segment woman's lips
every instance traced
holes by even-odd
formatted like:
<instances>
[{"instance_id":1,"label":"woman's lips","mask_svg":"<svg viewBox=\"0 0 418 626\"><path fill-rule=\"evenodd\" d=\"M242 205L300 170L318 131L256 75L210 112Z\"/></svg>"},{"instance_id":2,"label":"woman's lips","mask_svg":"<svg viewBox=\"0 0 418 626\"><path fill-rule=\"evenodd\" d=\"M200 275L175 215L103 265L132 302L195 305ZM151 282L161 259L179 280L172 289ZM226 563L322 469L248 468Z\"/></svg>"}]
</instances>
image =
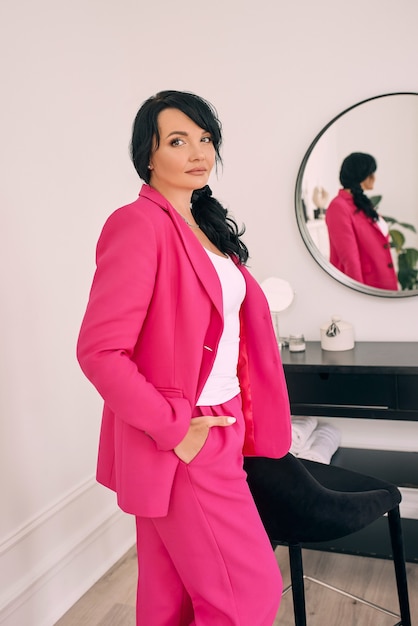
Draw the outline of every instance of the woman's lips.
<instances>
[{"instance_id":1,"label":"woman's lips","mask_svg":"<svg viewBox=\"0 0 418 626\"><path fill-rule=\"evenodd\" d=\"M185 172L188 174L189 174L197 176L201 175L206 174L206 170L204 169L195 169Z\"/></svg>"}]
</instances>

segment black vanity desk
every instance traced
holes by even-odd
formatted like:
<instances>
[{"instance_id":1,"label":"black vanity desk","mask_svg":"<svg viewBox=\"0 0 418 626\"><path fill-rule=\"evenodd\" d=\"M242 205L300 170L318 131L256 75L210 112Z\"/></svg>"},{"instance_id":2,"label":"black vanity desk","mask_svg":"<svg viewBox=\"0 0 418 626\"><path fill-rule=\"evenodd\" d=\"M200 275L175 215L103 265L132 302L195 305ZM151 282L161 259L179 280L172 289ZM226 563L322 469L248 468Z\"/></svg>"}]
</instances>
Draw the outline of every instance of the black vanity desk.
<instances>
[{"instance_id":1,"label":"black vanity desk","mask_svg":"<svg viewBox=\"0 0 418 626\"><path fill-rule=\"evenodd\" d=\"M361 419L376 419L376 429L382 424L379 420L401 420L398 428L402 428L402 421L418 421L418 342L357 342L353 350L339 352L323 351L319 342L307 342L305 352L291 353L288 348L282 348L281 353L293 415L310 415L324 417L339 417L359 419L359 428L361 428ZM331 463L391 481L401 487L418 488L418 439L415 452L345 448L339 448ZM313 547L357 554L387 557L390 553L385 520L379 520L374 525L349 537L329 544L318 544ZM407 561L418 561L418 520L403 519ZM367 439L373 436L368 430Z\"/></svg>"},{"instance_id":2,"label":"black vanity desk","mask_svg":"<svg viewBox=\"0 0 418 626\"><path fill-rule=\"evenodd\" d=\"M307 342L305 352L291 353L287 347L280 350L286 376L292 408L292 413L296 415L318 415L338 417L356 417L418 421L418 342L357 342L354 349L341 352L323 351L319 342Z\"/></svg>"}]
</instances>

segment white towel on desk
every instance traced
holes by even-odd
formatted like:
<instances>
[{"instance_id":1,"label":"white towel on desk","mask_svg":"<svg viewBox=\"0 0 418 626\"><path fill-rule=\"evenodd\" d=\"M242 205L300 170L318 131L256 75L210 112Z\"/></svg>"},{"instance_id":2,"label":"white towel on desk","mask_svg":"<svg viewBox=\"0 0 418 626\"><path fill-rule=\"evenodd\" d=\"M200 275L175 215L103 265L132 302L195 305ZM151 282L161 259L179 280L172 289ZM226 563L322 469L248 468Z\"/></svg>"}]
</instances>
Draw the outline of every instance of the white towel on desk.
<instances>
[{"instance_id":1,"label":"white towel on desk","mask_svg":"<svg viewBox=\"0 0 418 626\"><path fill-rule=\"evenodd\" d=\"M296 455L297 457L322 463L329 464L333 455L339 447L341 439L341 434L338 428L330 424L323 423L319 423L306 442L304 447Z\"/></svg>"},{"instance_id":2,"label":"white towel on desk","mask_svg":"<svg viewBox=\"0 0 418 626\"><path fill-rule=\"evenodd\" d=\"M292 430L292 444L290 450L291 454L297 455L305 446L309 438L318 424L318 421L316 417L310 416L297 417L291 416Z\"/></svg>"}]
</instances>

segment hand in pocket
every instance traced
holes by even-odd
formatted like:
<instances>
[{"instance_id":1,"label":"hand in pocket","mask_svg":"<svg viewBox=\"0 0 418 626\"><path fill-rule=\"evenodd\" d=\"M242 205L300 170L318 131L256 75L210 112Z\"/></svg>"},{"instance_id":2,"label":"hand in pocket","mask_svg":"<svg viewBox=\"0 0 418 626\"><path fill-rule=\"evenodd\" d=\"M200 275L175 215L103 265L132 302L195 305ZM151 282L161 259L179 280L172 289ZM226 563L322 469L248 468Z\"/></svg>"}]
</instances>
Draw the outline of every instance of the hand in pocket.
<instances>
[{"instance_id":1,"label":"hand in pocket","mask_svg":"<svg viewBox=\"0 0 418 626\"><path fill-rule=\"evenodd\" d=\"M175 454L185 463L190 463L200 451L203 447L208 436L210 428L214 426L227 427L235 423L236 419L229 416L201 416L191 419L189 428L184 438L174 449Z\"/></svg>"}]
</instances>

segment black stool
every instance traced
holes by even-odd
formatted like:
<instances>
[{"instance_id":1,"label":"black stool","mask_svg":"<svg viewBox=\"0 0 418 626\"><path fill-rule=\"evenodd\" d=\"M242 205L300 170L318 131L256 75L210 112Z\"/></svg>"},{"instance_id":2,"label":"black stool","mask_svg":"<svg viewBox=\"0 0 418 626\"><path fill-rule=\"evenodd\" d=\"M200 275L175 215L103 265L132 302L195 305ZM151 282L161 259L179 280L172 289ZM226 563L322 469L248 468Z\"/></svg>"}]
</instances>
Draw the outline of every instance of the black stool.
<instances>
[{"instance_id":1,"label":"black stool","mask_svg":"<svg viewBox=\"0 0 418 626\"><path fill-rule=\"evenodd\" d=\"M289 552L292 593L296 626L306 626L304 577L350 597L354 596L303 574L301 543L328 541L349 535L367 526L387 513L400 609L399 615L360 598L354 599L401 620L394 626L411 626L404 550L399 508L401 494L397 487L387 482L338 467L296 458L290 453L280 459L271 459L263 457L247 457L244 462L248 483L267 533L274 548L280 544L288 545Z\"/></svg>"}]
</instances>

